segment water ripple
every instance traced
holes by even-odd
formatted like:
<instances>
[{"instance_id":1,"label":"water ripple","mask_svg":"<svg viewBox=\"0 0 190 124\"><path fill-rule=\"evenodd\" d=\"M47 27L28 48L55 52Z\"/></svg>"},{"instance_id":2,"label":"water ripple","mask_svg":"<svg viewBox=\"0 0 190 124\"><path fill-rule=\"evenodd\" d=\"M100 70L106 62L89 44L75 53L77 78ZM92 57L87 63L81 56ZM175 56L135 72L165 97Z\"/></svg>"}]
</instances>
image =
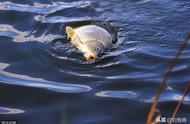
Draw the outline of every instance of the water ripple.
<instances>
[{"instance_id":1,"label":"water ripple","mask_svg":"<svg viewBox=\"0 0 190 124\"><path fill-rule=\"evenodd\" d=\"M53 2L50 4L46 4L36 3L38 2L33 3L33 6L21 4L17 4L10 2L0 2L0 10L12 10L26 12L30 12L39 13L48 14L58 11L69 8L82 8L86 7L90 5L90 2L88 1L80 1L76 2L72 2L68 3L64 2Z\"/></svg>"},{"instance_id":2,"label":"water ripple","mask_svg":"<svg viewBox=\"0 0 190 124\"><path fill-rule=\"evenodd\" d=\"M137 97L137 94L135 92L131 91L102 91L98 93L96 93L97 96L104 97L109 97L118 98L122 98L133 99Z\"/></svg>"},{"instance_id":3,"label":"water ripple","mask_svg":"<svg viewBox=\"0 0 190 124\"><path fill-rule=\"evenodd\" d=\"M11 25L5 24L0 24L0 36L7 36L13 38L13 41L16 42L21 42L36 41L43 43L44 42L52 41L54 39L61 38L64 36L59 35L47 34L46 36L45 34L37 37L33 35L30 35L30 32L26 31L20 31L16 29Z\"/></svg>"},{"instance_id":4,"label":"water ripple","mask_svg":"<svg viewBox=\"0 0 190 124\"><path fill-rule=\"evenodd\" d=\"M175 54L177 53L178 49L171 49L159 47L154 46L156 47L151 46L147 46L145 47L144 47L138 50L140 51L137 51L141 54L144 54L146 56L150 56L162 59L166 59L171 60L175 58ZM182 54L180 57L180 59L190 59L190 58L189 54ZM189 53L189 51L184 51L187 53ZM160 50L157 50L158 49Z\"/></svg>"},{"instance_id":5,"label":"water ripple","mask_svg":"<svg viewBox=\"0 0 190 124\"><path fill-rule=\"evenodd\" d=\"M96 96L103 97L121 98L124 99L131 99L136 100L142 102L146 102L151 103L153 100L154 94L146 91L150 91L151 90L146 88L145 91L138 89L140 90L128 91L102 91L95 94ZM171 91L171 89L167 89L164 93L159 100L160 102L169 101L179 101L181 99L182 95L182 93L179 93L179 92L172 89ZM184 104L185 103L189 104L190 100L190 96L186 96L184 100ZM152 90L151 92L153 92ZM150 94L147 94L148 93Z\"/></svg>"},{"instance_id":6,"label":"water ripple","mask_svg":"<svg viewBox=\"0 0 190 124\"><path fill-rule=\"evenodd\" d=\"M167 70L169 63L174 57L190 28L189 14L190 4L188 0L177 1L177 0L106 0L72 0L63 2L58 0L40 0L36 2L32 0L23 1L5 0L0 1L0 54L0 74L1 96L4 104L0 108L0 114L11 114L21 113L29 109L34 109L23 114L24 119L18 118L21 123L28 123L31 117L35 119L30 123L39 123L39 119L44 121L41 123L59 123L60 120L54 116L60 113L62 119L67 121L71 117L70 121L74 123L80 123L84 124L89 123L123 123L127 124L134 123L144 123L143 111L148 111L150 103L152 103L157 87L163 79L163 76ZM103 27L110 29L114 28L117 35L117 41L110 50L106 51L95 63L87 63L82 56L72 45L66 38L65 26L69 25L73 27L89 23L87 22L98 24L101 22L109 23ZM168 102L173 104L180 99L183 94L182 89L190 79L190 71L189 60L190 58L189 43L175 67L173 69L168 80L170 87L163 92L159 101L164 104L166 114L170 115L169 111L174 107L168 107ZM187 106L183 106L181 112L188 113L188 108L190 104L190 96L187 95L183 103L187 103ZM22 90L18 87L23 87L23 93L29 86L31 89L28 94L21 94L16 90ZM12 95L9 89L19 94L15 94L14 98L20 97L14 102L8 97ZM51 96L44 97L43 93L38 92L38 88L47 91ZM22 108L14 109L14 104L18 104ZM28 99L28 96L36 94L34 98ZM61 97L56 95L61 92ZM15 85L18 89L10 86ZM67 97L67 93L72 94ZM48 117L45 121L43 117ZM55 95L51 95L51 93L56 93ZM88 105L94 105L92 108ZM25 108L26 110L19 110ZM144 110L140 112L137 110ZM81 114L81 108L83 109Z\"/></svg>"},{"instance_id":7,"label":"water ripple","mask_svg":"<svg viewBox=\"0 0 190 124\"><path fill-rule=\"evenodd\" d=\"M156 73L151 72L151 73L140 72L136 73L137 72L133 73L126 74L120 75L116 75L104 77L107 79L115 79L113 80L122 79L128 80L133 79L152 79L157 78L160 76Z\"/></svg>"},{"instance_id":8,"label":"water ripple","mask_svg":"<svg viewBox=\"0 0 190 124\"><path fill-rule=\"evenodd\" d=\"M19 109L15 108L1 107L0 108L0 114L21 114L25 112L24 110Z\"/></svg>"},{"instance_id":9,"label":"water ripple","mask_svg":"<svg viewBox=\"0 0 190 124\"><path fill-rule=\"evenodd\" d=\"M37 21L39 21L43 23L65 23L78 22L87 21L92 19L92 18L87 16L85 17L67 17L59 16L47 17L38 15L33 18Z\"/></svg>"},{"instance_id":10,"label":"water ripple","mask_svg":"<svg viewBox=\"0 0 190 124\"><path fill-rule=\"evenodd\" d=\"M42 79L30 77L30 76L14 74L12 73L1 71L0 72L0 83L10 84L15 85L26 86L31 87L42 88L55 91L57 92L68 93L76 93L85 92L91 90L91 88L89 86L73 84L60 83L56 82L47 81Z\"/></svg>"}]
</instances>

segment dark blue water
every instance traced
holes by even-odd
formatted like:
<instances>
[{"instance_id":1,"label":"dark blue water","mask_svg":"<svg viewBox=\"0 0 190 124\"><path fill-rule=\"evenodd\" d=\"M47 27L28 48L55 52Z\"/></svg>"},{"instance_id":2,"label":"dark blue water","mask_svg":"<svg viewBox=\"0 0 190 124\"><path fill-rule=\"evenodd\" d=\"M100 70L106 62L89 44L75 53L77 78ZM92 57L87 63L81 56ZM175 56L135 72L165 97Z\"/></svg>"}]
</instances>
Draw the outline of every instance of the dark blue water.
<instances>
[{"instance_id":1,"label":"dark blue water","mask_svg":"<svg viewBox=\"0 0 190 124\"><path fill-rule=\"evenodd\" d=\"M157 88L161 82L170 62L174 57L184 39L190 30L190 0L85 0L38 0L40 1L28 0L23 1L15 0L1 0L0 5L0 120L17 120L17 124L144 124L146 120L151 104ZM107 24L107 28L111 27L115 29L118 39L111 49L104 54L96 63L88 63L65 38L65 26L70 25L78 25L84 23L93 23ZM185 87L190 79L190 42L183 53L178 63L174 68L169 78L167 88L161 96L159 103L158 108L164 117L170 117L179 99L182 95ZM187 95L176 117L185 117L190 124L190 95Z\"/></svg>"}]
</instances>

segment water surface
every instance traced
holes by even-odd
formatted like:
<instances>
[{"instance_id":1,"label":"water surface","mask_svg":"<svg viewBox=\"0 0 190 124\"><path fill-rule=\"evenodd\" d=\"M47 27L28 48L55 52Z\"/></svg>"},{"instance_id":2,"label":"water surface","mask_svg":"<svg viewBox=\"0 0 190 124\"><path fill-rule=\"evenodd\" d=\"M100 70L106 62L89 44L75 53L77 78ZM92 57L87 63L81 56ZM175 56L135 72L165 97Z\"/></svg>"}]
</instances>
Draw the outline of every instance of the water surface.
<instances>
[{"instance_id":1,"label":"water surface","mask_svg":"<svg viewBox=\"0 0 190 124\"><path fill-rule=\"evenodd\" d=\"M17 120L18 124L144 124L154 95L157 88L161 82L170 62L174 59L175 55L188 32L190 32L190 0L184 0L111 0L107 1L101 0L65 0L61 1L55 0L41 0L37 1L29 0L24 1L6 0L1 0L0 5L0 105L0 120ZM65 26L70 25L77 25L86 23L94 23L106 26L107 29L117 36L117 42L113 45L112 49L108 51L95 63L87 63L82 56L66 39ZM190 79L190 44L188 44L181 57L178 63L174 68L168 82L168 87L162 95L160 99L158 108L164 116L170 117L175 107L177 102L182 95L184 88ZM185 98L177 117L186 117L190 124L190 96L189 95ZM111 29L115 29L113 33Z\"/></svg>"}]
</instances>

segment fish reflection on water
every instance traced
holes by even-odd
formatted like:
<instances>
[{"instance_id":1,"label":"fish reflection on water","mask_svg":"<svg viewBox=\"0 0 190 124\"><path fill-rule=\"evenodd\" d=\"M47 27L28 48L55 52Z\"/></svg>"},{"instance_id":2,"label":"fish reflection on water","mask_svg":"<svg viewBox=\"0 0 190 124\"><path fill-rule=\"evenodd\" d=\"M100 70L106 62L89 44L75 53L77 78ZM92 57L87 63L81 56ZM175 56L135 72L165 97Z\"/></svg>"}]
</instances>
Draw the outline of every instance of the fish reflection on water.
<instances>
[{"instance_id":1,"label":"fish reflection on water","mask_svg":"<svg viewBox=\"0 0 190 124\"><path fill-rule=\"evenodd\" d=\"M175 59L176 54L188 33L190 28L190 2L187 0L175 1L177 0L138 0L134 1L128 0L109 1L99 0L95 1L89 0L74 0L70 1L46 0L42 0L35 2L31 0L24 1L2 0L0 3L0 99L0 120L17 120L19 124L78 124L144 124L149 113L150 107L153 102L156 91L168 69L171 61ZM77 26L90 23L100 25L110 31L113 35L117 35L117 41L110 50L105 52L96 63L87 63L82 56L69 42L66 38L66 34L64 30L67 25ZM184 90L190 80L190 56L189 43L187 43L176 64L170 72L165 89L158 100L158 106L156 107L160 115L169 118L172 114L178 102L184 94ZM188 119L186 123L190 123L190 97L187 93L176 116Z\"/></svg>"}]
</instances>

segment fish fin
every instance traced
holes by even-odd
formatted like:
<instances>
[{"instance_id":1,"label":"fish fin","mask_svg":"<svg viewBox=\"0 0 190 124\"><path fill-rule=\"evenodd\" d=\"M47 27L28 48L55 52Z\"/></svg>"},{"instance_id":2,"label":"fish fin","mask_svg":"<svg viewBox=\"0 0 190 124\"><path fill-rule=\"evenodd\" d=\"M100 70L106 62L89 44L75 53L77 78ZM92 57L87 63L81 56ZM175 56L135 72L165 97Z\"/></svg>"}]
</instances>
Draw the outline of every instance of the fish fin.
<instances>
[{"instance_id":1,"label":"fish fin","mask_svg":"<svg viewBox=\"0 0 190 124\"><path fill-rule=\"evenodd\" d=\"M68 26L66 26L67 39L72 39L73 35L75 34L72 27Z\"/></svg>"},{"instance_id":2,"label":"fish fin","mask_svg":"<svg viewBox=\"0 0 190 124\"><path fill-rule=\"evenodd\" d=\"M79 49L80 49L81 44L83 44L80 39L80 38L74 31L72 27L68 26L66 27L67 39L71 40L71 43L76 47Z\"/></svg>"}]
</instances>

